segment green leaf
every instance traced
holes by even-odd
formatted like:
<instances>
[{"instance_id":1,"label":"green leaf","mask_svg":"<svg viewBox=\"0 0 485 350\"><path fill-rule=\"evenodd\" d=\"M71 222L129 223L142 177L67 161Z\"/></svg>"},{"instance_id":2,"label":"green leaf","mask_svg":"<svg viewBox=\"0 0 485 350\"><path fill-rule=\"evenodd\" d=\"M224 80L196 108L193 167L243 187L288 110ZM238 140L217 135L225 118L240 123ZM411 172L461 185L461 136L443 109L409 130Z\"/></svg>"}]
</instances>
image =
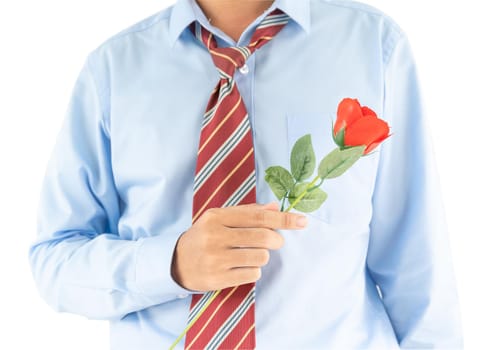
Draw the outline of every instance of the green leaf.
<instances>
[{"instance_id":1,"label":"green leaf","mask_svg":"<svg viewBox=\"0 0 485 350\"><path fill-rule=\"evenodd\" d=\"M327 194L319 188L315 188L311 191L306 193L301 199L294 207L294 209L307 213L312 212L318 209L324 202L327 198ZM290 204L293 204L298 197L302 194L309 185L310 184L307 182L297 184L291 192L290 191L289 200Z\"/></svg>"},{"instance_id":2,"label":"green leaf","mask_svg":"<svg viewBox=\"0 0 485 350\"><path fill-rule=\"evenodd\" d=\"M337 177L341 175L353 165L363 154L366 146L359 146L355 147L347 148L343 150L337 148L327 155L321 162L318 169L318 173L321 178L325 179L329 179Z\"/></svg>"},{"instance_id":3,"label":"green leaf","mask_svg":"<svg viewBox=\"0 0 485 350\"><path fill-rule=\"evenodd\" d=\"M281 200L289 190L290 192L294 186L295 181L289 171L284 168L280 166L274 166L266 169L265 181L268 183L271 189L278 199Z\"/></svg>"},{"instance_id":4,"label":"green leaf","mask_svg":"<svg viewBox=\"0 0 485 350\"><path fill-rule=\"evenodd\" d=\"M291 172L293 176L297 182L304 180L310 177L313 173L315 169L316 165L316 161L311 139L311 135L307 134L296 141L291 153Z\"/></svg>"}]
</instances>

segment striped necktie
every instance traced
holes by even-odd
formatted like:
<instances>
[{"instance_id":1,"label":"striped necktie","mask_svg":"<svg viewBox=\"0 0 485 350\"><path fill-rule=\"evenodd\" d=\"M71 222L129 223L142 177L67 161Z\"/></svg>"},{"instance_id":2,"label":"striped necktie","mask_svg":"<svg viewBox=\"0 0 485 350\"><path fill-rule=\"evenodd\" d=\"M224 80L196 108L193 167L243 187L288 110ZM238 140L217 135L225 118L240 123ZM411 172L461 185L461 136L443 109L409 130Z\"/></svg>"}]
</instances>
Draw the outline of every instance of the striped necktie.
<instances>
[{"instance_id":1,"label":"striped necktie","mask_svg":"<svg viewBox=\"0 0 485 350\"><path fill-rule=\"evenodd\" d=\"M288 23L288 16L276 8L257 27L248 46L218 48L214 35L195 21L191 26L192 33L208 48L221 79L212 93L202 122L194 184L193 213L193 223L209 208L256 203L256 193L255 162L251 127L246 108L233 78L236 69L247 73L246 61L252 53L270 41ZM220 292L188 331L185 341L185 349L255 349L255 282L225 289ZM193 294L188 322L190 323L215 292L203 294Z\"/></svg>"}]
</instances>

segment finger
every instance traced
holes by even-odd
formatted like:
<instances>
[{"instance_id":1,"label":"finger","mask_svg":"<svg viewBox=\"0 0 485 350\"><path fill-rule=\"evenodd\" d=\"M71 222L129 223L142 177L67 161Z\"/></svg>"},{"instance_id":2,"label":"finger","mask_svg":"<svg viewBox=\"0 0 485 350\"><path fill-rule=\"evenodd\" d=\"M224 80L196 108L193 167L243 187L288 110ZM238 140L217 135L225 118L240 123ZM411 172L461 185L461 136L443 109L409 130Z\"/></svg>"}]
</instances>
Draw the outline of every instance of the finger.
<instances>
[{"instance_id":1,"label":"finger","mask_svg":"<svg viewBox=\"0 0 485 350\"><path fill-rule=\"evenodd\" d=\"M298 214L265 209L261 204L260 206L237 206L218 209L214 212L221 214L220 220L223 225L230 227L259 227L277 229L300 229L305 227L307 223L307 220L305 216Z\"/></svg>"},{"instance_id":2,"label":"finger","mask_svg":"<svg viewBox=\"0 0 485 350\"><path fill-rule=\"evenodd\" d=\"M241 207L259 207L264 209L273 210L280 210L280 207L278 202L273 201L273 202L266 203L264 204L254 203L242 205L239 206Z\"/></svg>"},{"instance_id":3,"label":"finger","mask_svg":"<svg viewBox=\"0 0 485 350\"><path fill-rule=\"evenodd\" d=\"M236 286L244 284L251 283L255 282L261 278L261 269L257 267L247 267L245 268L237 268L231 269L226 273L225 280L228 286Z\"/></svg>"},{"instance_id":4,"label":"finger","mask_svg":"<svg viewBox=\"0 0 485 350\"><path fill-rule=\"evenodd\" d=\"M261 267L265 265L269 262L270 256L269 251L265 249L230 249L226 255L228 260L226 265L230 268L253 267Z\"/></svg>"},{"instance_id":5,"label":"finger","mask_svg":"<svg viewBox=\"0 0 485 350\"><path fill-rule=\"evenodd\" d=\"M269 210L278 211L280 210L280 207L278 202L269 202L271 203L264 204L262 208L265 209Z\"/></svg>"},{"instance_id":6,"label":"finger","mask_svg":"<svg viewBox=\"0 0 485 350\"><path fill-rule=\"evenodd\" d=\"M228 246L230 248L259 248L275 250L281 248L284 243L284 239L282 235L271 229L263 228L231 228L226 234Z\"/></svg>"}]
</instances>

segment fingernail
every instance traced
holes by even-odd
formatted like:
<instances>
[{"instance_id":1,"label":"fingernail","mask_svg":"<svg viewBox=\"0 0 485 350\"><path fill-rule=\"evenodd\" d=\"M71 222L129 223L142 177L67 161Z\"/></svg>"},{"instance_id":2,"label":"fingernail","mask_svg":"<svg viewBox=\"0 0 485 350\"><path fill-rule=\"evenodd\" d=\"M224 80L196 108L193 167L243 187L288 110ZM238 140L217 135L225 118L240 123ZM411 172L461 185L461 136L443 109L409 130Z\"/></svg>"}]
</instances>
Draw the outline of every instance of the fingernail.
<instances>
[{"instance_id":1,"label":"fingernail","mask_svg":"<svg viewBox=\"0 0 485 350\"><path fill-rule=\"evenodd\" d=\"M299 216L296 221L297 226L300 227L306 227L308 219L304 216Z\"/></svg>"}]
</instances>

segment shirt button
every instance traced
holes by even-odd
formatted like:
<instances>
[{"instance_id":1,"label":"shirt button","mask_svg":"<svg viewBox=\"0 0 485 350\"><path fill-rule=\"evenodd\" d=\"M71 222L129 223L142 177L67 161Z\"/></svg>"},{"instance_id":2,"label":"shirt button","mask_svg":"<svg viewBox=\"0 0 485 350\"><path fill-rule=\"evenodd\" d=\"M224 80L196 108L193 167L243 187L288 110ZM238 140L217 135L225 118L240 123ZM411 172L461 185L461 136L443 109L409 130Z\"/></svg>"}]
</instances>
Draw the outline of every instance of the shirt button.
<instances>
[{"instance_id":1,"label":"shirt button","mask_svg":"<svg viewBox=\"0 0 485 350\"><path fill-rule=\"evenodd\" d=\"M249 68L247 64L244 64L243 66L239 68L239 72L244 75L248 74L249 72Z\"/></svg>"},{"instance_id":2,"label":"shirt button","mask_svg":"<svg viewBox=\"0 0 485 350\"><path fill-rule=\"evenodd\" d=\"M187 298L188 296L188 294L180 294L176 296L180 299Z\"/></svg>"}]
</instances>

